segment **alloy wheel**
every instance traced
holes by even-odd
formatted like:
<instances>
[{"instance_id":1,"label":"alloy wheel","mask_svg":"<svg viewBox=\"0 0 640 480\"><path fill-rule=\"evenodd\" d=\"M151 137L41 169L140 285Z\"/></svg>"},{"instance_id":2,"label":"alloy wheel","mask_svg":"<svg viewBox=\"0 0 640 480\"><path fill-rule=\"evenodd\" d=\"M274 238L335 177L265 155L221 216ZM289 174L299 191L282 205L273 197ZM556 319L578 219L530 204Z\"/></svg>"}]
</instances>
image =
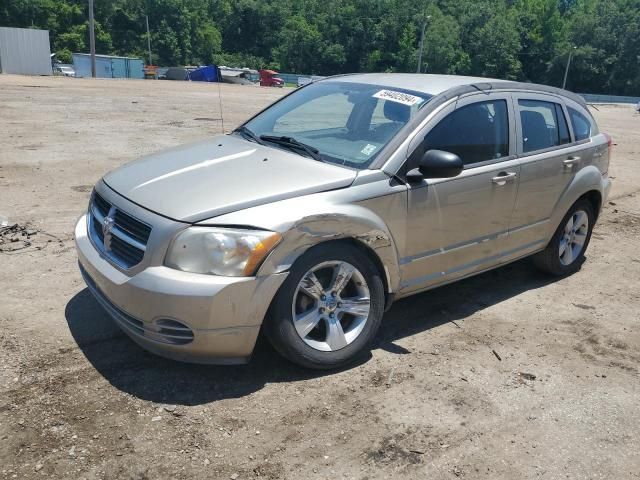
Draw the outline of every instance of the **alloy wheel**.
<instances>
[{"instance_id":1,"label":"alloy wheel","mask_svg":"<svg viewBox=\"0 0 640 480\"><path fill-rule=\"evenodd\" d=\"M569 218L562 233L559 245L559 258L562 265L567 266L571 264L578 258L582 251L589 231L589 218L586 212L582 210L577 210Z\"/></svg>"},{"instance_id":2,"label":"alloy wheel","mask_svg":"<svg viewBox=\"0 0 640 480\"><path fill-rule=\"evenodd\" d=\"M370 292L364 276L356 267L344 261L328 261L319 264L307 271L298 284L293 297L292 316L295 329L302 340L312 348L322 351L335 351L343 348L355 341L363 330L369 316L371 305Z\"/></svg>"}]
</instances>

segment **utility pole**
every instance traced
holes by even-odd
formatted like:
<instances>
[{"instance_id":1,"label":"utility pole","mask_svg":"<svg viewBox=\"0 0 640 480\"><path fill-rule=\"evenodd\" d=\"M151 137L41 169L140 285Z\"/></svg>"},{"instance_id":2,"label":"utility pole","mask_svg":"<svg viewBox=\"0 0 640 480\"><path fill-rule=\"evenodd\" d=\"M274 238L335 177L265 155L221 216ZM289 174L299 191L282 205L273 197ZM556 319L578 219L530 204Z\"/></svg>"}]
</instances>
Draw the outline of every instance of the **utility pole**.
<instances>
[{"instance_id":1,"label":"utility pole","mask_svg":"<svg viewBox=\"0 0 640 480\"><path fill-rule=\"evenodd\" d=\"M89 27L90 45L91 65L91 69L92 77L95 78L96 76L96 70L95 47L95 37L94 14L94 0L89 0Z\"/></svg>"},{"instance_id":2,"label":"utility pole","mask_svg":"<svg viewBox=\"0 0 640 480\"><path fill-rule=\"evenodd\" d=\"M149 61L149 65L153 65L152 59L151 48L150 35L149 22L148 15L146 15L146 24L148 49Z\"/></svg>"},{"instance_id":3,"label":"utility pole","mask_svg":"<svg viewBox=\"0 0 640 480\"><path fill-rule=\"evenodd\" d=\"M570 50L568 59L565 70L563 82L562 87L562 89L565 89L569 70L570 65L573 53L573 52L577 47L573 46L572 50Z\"/></svg>"},{"instance_id":4,"label":"utility pole","mask_svg":"<svg viewBox=\"0 0 640 480\"><path fill-rule=\"evenodd\" d=\"M427 23L431 18L430 14L429 16L426 16L423 22L422 26L420 42L419 47L418 63L417 68L417 73L421 73L423 52L424 42L425 31Z\"/></svg>"}]
</instances>

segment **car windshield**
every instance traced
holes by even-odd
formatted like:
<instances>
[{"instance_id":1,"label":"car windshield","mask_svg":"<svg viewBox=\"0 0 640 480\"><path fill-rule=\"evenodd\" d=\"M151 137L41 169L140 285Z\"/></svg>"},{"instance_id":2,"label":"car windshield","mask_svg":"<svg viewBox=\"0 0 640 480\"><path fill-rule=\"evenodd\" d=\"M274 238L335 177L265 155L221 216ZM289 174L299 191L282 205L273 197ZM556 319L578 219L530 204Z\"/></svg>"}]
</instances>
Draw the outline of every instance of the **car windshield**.
<instances>
[{"instance_id":1,"label":"car windshield","mask_svg":"<svg viewBox=\"0 0 640 480\"><path fill-rule=\"evenodd\" d=\"M432 96L425 93L377 85L330 81L323 81L306 86L286 97L245 124L245 137L248 129L254 140L260 137L265 144L279 148L289 148L309 157L309 151L293 143L300 143L317 153L315 157L320 160L359 169L367 168L383 148Z\"/></svg>"}]
</instances>

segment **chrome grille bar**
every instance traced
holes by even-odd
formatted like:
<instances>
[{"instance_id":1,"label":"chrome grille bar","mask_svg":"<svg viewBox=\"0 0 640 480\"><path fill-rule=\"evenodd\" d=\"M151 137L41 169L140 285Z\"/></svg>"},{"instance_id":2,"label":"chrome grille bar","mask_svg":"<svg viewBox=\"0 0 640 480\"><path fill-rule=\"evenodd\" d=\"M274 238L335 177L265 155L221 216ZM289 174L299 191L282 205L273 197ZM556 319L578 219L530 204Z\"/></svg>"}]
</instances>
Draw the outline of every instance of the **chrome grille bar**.
<instances>
[{"instance_id":1,"label":"chrome grille bar","mask_svg":"<svg viewBox=\"0 0 640 480\"><path fill-rule=\"evenodd\" d=\"M89 211L89 234L95 246L110 260L115 264L123 268L128 269L138 264L143 258L146 251L146 244L151 233L151 226L139 220L111 204L94 191L91 200ZM108 236L105 242L105 232Z\"/></svg>"}]
</instances>

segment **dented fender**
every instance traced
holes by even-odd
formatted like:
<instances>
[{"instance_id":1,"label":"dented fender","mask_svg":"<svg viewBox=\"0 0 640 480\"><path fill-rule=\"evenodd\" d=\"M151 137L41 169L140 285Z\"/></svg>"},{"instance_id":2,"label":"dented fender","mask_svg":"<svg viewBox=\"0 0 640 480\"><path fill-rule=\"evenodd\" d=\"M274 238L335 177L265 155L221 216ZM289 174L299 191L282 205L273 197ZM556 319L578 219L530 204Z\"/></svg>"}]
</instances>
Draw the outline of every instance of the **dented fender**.
<instances>
[{"instance_id":1,"label":"dented fender","mask_svg":"<svg viewBox=\"0 0 640 480\"><path fill-rule=\"evenodd\" d=\"M349 239L357 242L371 251L379 260L383 268L388 292L396 291L400 283L399 248L387 222L403 222L406 217L406 190L404 186L397 188L390 187L387 179L382 182L376 182L352 187L348 190L337 190L293 199L289 199L243 210L214 218L200 224L221 226L232 225L266 229L280 233L283 237L258 269L257 276L276 274L289 270L296 260L310 248L325 242ZM403 231L403 224L396 231Z\"/></svg>"},{"instance_id":2,"label":"dented fender","mask_svg":"<svg viewBox=\"0 0 640 480\"><path fill-rule=\"evenodd\" d=\"M389 293L395 291L399 284L399 266L397 250L392 237L383 221L373 212L363 207L354 205L344 206L342 211L309 215L295 222L283 235L282 240L267 258L259 270L258 275L265 275L279 273L289 270L295 261L311 247L329 241L352 239L369 248L378 258L383 266Z\"/></svg>"}]
</instances>

